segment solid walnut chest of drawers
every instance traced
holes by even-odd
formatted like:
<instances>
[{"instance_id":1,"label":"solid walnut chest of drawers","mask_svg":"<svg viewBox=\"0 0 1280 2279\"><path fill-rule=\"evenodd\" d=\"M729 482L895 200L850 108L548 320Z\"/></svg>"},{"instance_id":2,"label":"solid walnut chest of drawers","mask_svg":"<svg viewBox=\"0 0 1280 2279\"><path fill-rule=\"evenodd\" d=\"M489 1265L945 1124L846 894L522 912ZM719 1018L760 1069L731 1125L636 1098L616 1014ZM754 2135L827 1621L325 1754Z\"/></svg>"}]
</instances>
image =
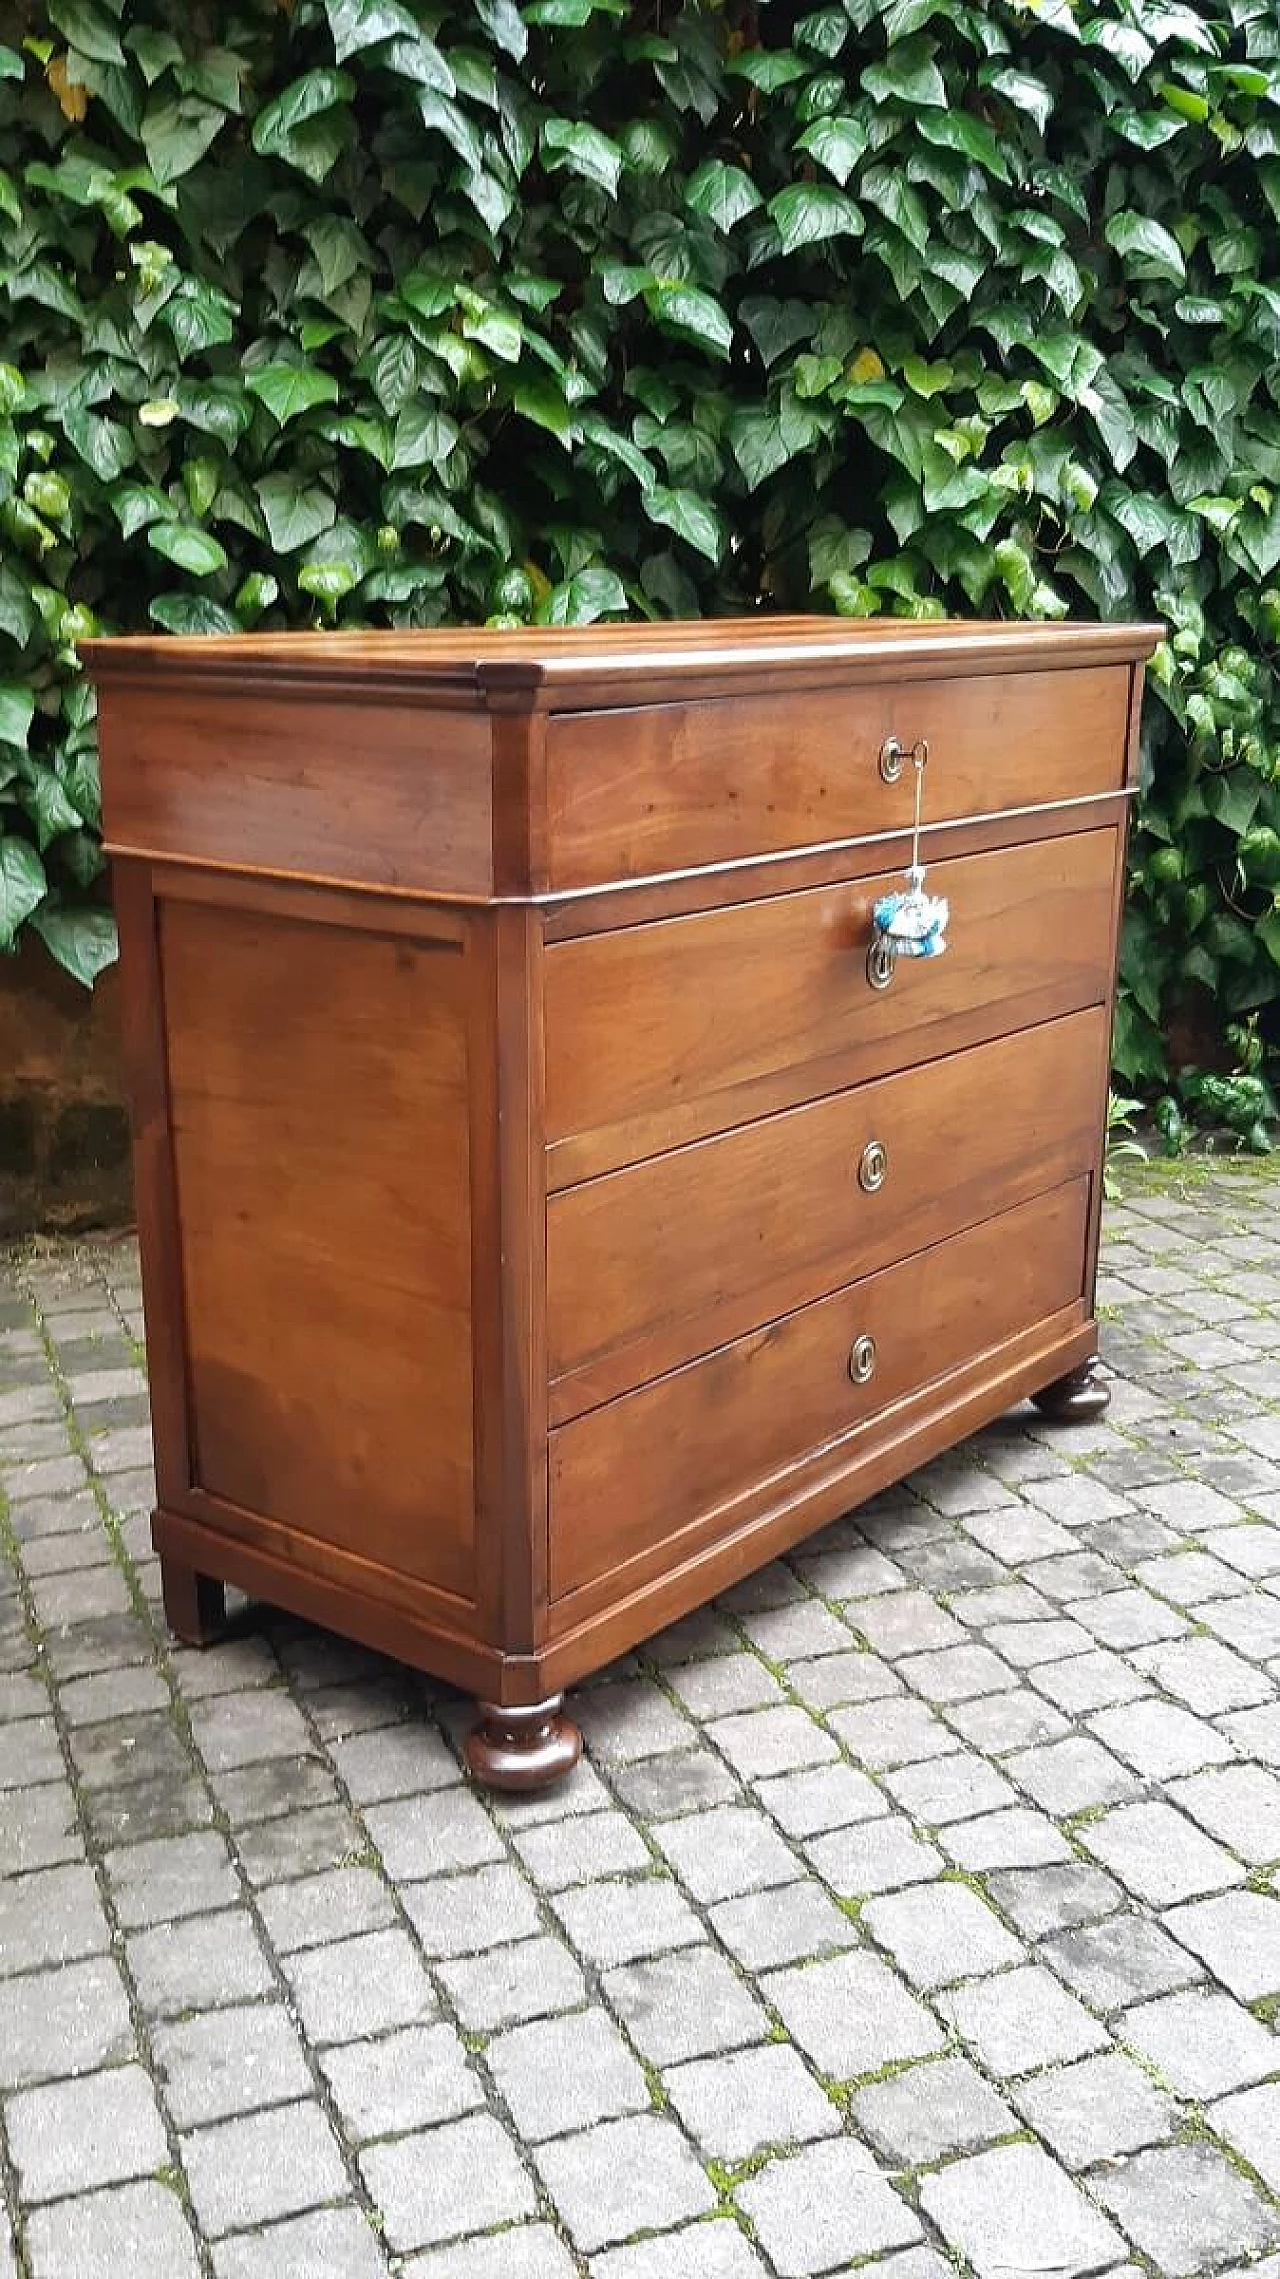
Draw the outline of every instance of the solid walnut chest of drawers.
<instances>
[{"instance_id":1,"label":"solid walnut chest of drawers","mask_svg":"<svg viewBox=\"0 0 1280 2279\"><path fill-rule=\"evenodd\" d=\"M1155 628L866 624L765 618L677 627L90 643L100 693L105 809L120 924L158 1484L154 1528L171 1624L186 1639L214 1635L226 1582L399 1655L481 1697L469 1756L481 1778L528 1786L567 1768L579 1744L558 1699L571 1683L1027 1395L1066 1415L1095 1407L1093 1297L1116 948L1142 676ZM942 958L873 957L873 908L909 862L915 781L924 754L922 856L952 915Z\"/></svg>"}]
</instances>

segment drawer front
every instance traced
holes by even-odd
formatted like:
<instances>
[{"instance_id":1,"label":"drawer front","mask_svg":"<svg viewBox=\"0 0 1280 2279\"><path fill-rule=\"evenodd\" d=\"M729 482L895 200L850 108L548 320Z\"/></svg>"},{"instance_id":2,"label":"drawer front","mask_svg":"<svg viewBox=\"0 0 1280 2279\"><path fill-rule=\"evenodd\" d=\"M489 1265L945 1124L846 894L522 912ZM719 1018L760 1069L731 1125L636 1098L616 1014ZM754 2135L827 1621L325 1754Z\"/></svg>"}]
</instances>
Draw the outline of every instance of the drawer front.
<instances>
[{"instance_id":1,"label":"drawer front","mask_svg":"<svg viewBox=\"0 0 1280 2279\"><path fill-rule=\"evenodd\" d=\"M902 882L897 872L550 945L546 954L546 1108L553 1188L784 1106L1109 999L1118 833L1109 827L962 858L930 868L929 889L950 898L949 951L940 959L900 960L888 988L873 988L867 962L873 903Z\"/></svg>"},{"instance_id":2,"label":"drawer front","mask_svg":"<svg viewBox=\"0 0 1280 2279\"><path fill-rule=\"evenodd\" d=\"M560 1428L550 1440L550 1569L552 1598L562 1598L692 1528L732 1527L735 1505L766 1481L784 1489L786 1474L812 1453L873 1430L895 1404L969 1360L1080 1300L1083 1288L1090 1181L1083 1177L809 1306ZM874 1370L865 1382L854 1382L851 1357L864 1338L874 1344Z\"/></svg>"},{"instance_id":3,"label":"drawer front","mask_svg":"<svg viewBox=\"0 0 1280 2279\"><path fill-rule=\"evenodd\" d=\"M1123 665L887 683L789 696L768 696L552 716L547 726L548 882L557 890L622 880L910 828L913 802L912 769L886 783L879 767L883 746L895 736L905 749L927 740L926 814L935 821L990 814L1119 790L1125 775L1131 667Z\"/></svg>"},{"instance_id":4,"label":"drawer front","mask_svg":"<svg viewBox=\"0 0 1280 2279\"><path fill-rule=\"evenodd\" d=\"M1093 1167L1100 1142L1106 1079L1107 1021L1101 1009L1092 1009L774 1116L551 1196L547 1224L548 1336L554 1419L570 1416L819 1296L849 1278L851 1260L869 1273Z\"/></svg>"}]
</instances>

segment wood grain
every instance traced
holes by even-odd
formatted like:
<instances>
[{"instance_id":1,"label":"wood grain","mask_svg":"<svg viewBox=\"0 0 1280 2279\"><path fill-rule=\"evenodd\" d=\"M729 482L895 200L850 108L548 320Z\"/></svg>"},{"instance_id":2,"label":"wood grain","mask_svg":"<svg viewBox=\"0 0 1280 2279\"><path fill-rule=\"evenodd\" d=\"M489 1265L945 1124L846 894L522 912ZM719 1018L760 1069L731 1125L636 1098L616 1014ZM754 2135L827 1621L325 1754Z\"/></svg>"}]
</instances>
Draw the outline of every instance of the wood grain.
<instances>
[{"instance_id":1,"label":"wood grain","mask_svg":"<svg viewBox=\"0 0 1280 2279\"><path fill-rule=\"evenodd\" d=\"M1107 829L939 864L929 875L929 889L950 899L949 950L941 960L901 960L891 986L879 993L868 982L866 962L874 901L901 883L890 874L551 946L546 957L547 1119L553 1189L770 1111L1106 998L1116 833Z\"/></svg>"},{"instance_id":2,"label":"wood grain","mask_svg":"<svg viewBox=\"0 0 1280 2279\"><path fill-rule=\"evenodd\" d=\"M1080 1296L1090 1182L1082 1178L806 1307L553 1432L550 1445L551 1590L557 1600L697 1526L731 1526L734 1504L764 1481L777 1478L812 1451L881 1425L892 1406L979 1351L994 1347L1052 1315ZM862 1387L851 1382L848 1365L853 1342L867 1333L878 1348L874 1377Z\"/></svg>"},{"instance_id":3,"label":"wood grain","mask_svg":"<svg viewBox=\"0 0 1280 2279\"><path fill-rule=\"evenodd\" d=\"M911 828L916 770L908 764L893 784L880 777L879 753L892 735L907 749L924 739L930 751L922 785L923 813L931 823L1118 790L1122 784L1131 674L1122 663L1073 673L1070 706L1064 706L1061 673L1038 671L828 690L801 697L761 696L552 717L547 730L549 885L560 890L849 839L869 824L886 832Z\"/></svg>"},{"instance_id":4,"label":"wood grain","mask_svg":"<svg viewBox=\"0 0 1280 2279\"><path fill-rule=\"evenodd\" d=\"M220 1499L288 1525L302 1548L310 1538L357 1547L381 1561L468 1598L474 1595L470 1206L464 959L456 944L362 936L279 918L173 902L161 908L160 935L195 1481Z\"/></svg>"},{"instance_id":5,"label":"wood grain","mask_svg":"<svg viewBox=\"0 0 1280 2279\"><path fill-rule=\"evenodd\" d=\"M549 1199L547 1220L547 1300L553 1422L572 1416L849 1281L938 1241L989 1214L993 1196L1010 1206L1095 1166L1099 1058L1109 1043L1105 1016L1096 1008L795 1109L572 1188ZM862 1156L873 1141L885 1151L883 1183L868 1193L858 1180Z\"/></svg>"}]
</instances>

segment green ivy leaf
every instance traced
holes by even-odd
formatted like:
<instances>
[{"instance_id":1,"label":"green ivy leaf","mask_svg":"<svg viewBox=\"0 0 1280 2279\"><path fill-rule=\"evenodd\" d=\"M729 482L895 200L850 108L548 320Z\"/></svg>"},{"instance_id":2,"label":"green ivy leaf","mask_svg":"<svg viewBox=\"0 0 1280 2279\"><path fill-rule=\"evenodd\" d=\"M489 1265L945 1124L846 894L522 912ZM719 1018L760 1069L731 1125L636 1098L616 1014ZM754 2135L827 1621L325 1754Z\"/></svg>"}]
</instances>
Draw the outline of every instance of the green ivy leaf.
<instances>
[{"instance_id":1,"label":"green ivy leaf","mask_svg":"<svg viewBox=\"0 0 1280 2279\"><path fill-rule=\"evenodd\" d=\"M866 227L860 207L843 191L830 185L799 183L779 192L769 203L769 212L778 230L784 253L792 253L803 247L841 236L860 236Z\"/></svg>"},{"instance_id":2,"label":"green ivy leaf","mask_svg":"<svg viewBox=\"0 0 1280 2279\"><path fill-rule=\"evenodd\" d=\"M30 727L34 716L35 704L33 691L23 683L0 681L0 744L23 751L27 749Z\"/></svg>"},{"instance_id":3,"label":"green ivy leaf","mask_svg":"<svg viewBox=\"0 0 1280 2279\"><path fill-rule=\"evenodd\" d=\"M336 517L336 506L331 494L316 484L305 484L284 473L267 475L258 482L256 490L266 521L272 547L278 553L289 553L312 541L332 525Z\"/></svg>"},{"instance_id":4,"label":"green ivy leaf","mask_svg":"<svg viewBox=\"0 0 1280 2279\"><path fill-rule=\"evenodd\" d=\"M0 951L10 951L14 946L19 928L41 902L46 890L46 876L43 864L35 848L26 840L13 835L0 836Z\"/></svg>"},{"instance_id":5,"label":"green ivy leaf","mask_svg":"<svg viewBox=\"0 0 1280 2279\"><path fill-rule=\"evenodd\" d=\"M566 168L615 197L625 156L619 145L594 127L562 118L553 118L544 121L540 138L544 161L551 170Z\"/></svg>"},{"instance_id":6,"label":"green ivy leaf","mask_svg":"<svg viewBox=\"0 0 1280 2279\"><path fill-rule=\"evenodd\" d=\"M723 536L718 516L712 503L693 491L654 485L643 498L644 510L650 520L669 528L707 559L714 562L719 560L723 544Z\"/></svg>"},{"instance_id":7,"label":"green ivy leaf","mask_svg":"<svg viewBox=\"0 0 1280 2279\"><path fill-rule=\"evenodd\" d=\"M555 625L590 625L606 615L626 614L627 600L625 590L617 574L605 568L585 568L567 581L552 588L536 612L536 622Z\"/></svg>"},{"instance_id":8,"label":"green ivy leaf","mask_svg":"<svg viewBox=\"0 0 1280 2279\"><path fill-rule=\"evenodd\" d=\"M645 288L644 300L655 320L664 330L727 359L733 338L732 322L725 311L713 297L697 288L663 279L658 279Z\"/></svg>"},{"instance_id":9,"label":"green ivy leaf","mask_svg":"<svg viewBox=\"0 0 1280 2279\"><path fill-rule=\"evenodd\" d=\"M945 84L935 62L933 43L925 38L914 37L892 45L883 63L871 64L862 74L862 85L865 92L880 102L896 99L913 109L930 106L945 107L947 100Z\"/></svg>"},{"instance_id":10,"label":"green ivy leaf","mask_svg":"<svg viewBox=\"0 0 1280 2279\"><path fill-rule=\"evenodd\" d=\"M148 546L178 566L197 576L207 576L227 566L227 555L220 542L210 533L194 525L174 522L156 522L147 527Z\"/></svg>"},{"instance_id":11,"label":"green ivy leaf","mask_svg":"<svg viewBox=\"0 0 1280 2279\"><path fill-rule=\"evenodd\" d=\"M1187 280L1185 262L1177 240L1160 222L1131 210L1125 210L1112 215L1106 226L1105 239L1121 257L1132 275L1138 278L1165 278L1181 285Z\"/></svg>"},{"instance_id":12,"label":"green ivy leaf","mask_svg":"<svg viewBox=\"0 0 1280 2279\"><path fill-rule=\"evenodd\" d=\"M118 940L115 917L108 911L90 908L70 909L46 909L36 914L32 921L34 928L57 963L85 988L91 989L99 975L117 960Z\"/></svg>"},{"instance_id":13,"label":"green ivy leaf","mask_svg":"<svg viewBox=\"0 0 1280 2279\"><path fill-rule=\"evenodd\" d=\"M106 9L95 4L95 0L46 0L47 12L52 23L60 30L70 46L80 55L107 65L124 65L125 56Z\"/></svg>"},{"instance_id":14,"label":"green ivy leaf","mask_svg":"<svg viewBox=\"0 0 1280 2279\"><path fill-rule=\"evenodd\" d=\"M329 374L310 366L287 364L266 366L245 375L244 385L249 392L262 402L280 427L319 404L337 402L340 392L336 380Z\"/></svg>"},{"instance_id":15,"label":"green ivy leaf","mask_svg":"<svg viewBox=\"0 0 1280 2279\"><path fill-rule=\"evenodd\" d=\"M862 121L848 116L836 115L821 118L806 128L798 140L797 147L815 159L843 187L869 147L870 130Z\"/></svg>"},{"instance_id":16,"label":"green ivy leaf","mask_svg":"<svg viewBox=\"0 0 1280 2279\"><path fill-rule=\"evenodd\" d=\"M694 211L707 217L721 233L727 234L738 221L762 206L760 194L751 178L740 167L712 159L694 171L685 186L685 203Z\"/></svg>"}]
</instances>

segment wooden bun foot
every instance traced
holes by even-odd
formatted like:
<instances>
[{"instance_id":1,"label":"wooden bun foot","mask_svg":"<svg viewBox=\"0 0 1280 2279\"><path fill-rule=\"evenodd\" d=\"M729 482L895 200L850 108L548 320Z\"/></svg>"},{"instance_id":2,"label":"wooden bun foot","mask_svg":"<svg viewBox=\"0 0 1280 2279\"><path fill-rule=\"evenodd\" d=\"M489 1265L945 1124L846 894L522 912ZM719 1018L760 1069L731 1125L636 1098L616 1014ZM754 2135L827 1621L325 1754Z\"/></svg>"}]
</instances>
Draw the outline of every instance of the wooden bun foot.
<instances>
[{"instance_id":1,"label":"wooden bun foot","mask_svg":"<svg viewBox=\"0 0 1280 2279\"><path fill-rule=\"evenodd\" d=\"M201 1574L162 1553L160 1560L163 1603L168 1626L176 1638L188 1645L204 1649L224 1636L226 1626L225 1589L221 1581Z\"/></svg>"},{"instance_id":2,"label":"wooden bun foot","mask_svg":"<svg viewBox=\"0 0 1280 2279\"><path fill-rule=\"evenodd\" d=\"M582 1745L581 1731L562 1712L563 1695L556 1695L538 1704L507 1708L479 1701L480 1719L465 1742L465 1756L474 1778L488 1787L514 1791L538 1790L567 1775L579 1761Z\"/></svg>"},{"instance_id":3,"label":"wooden bun foot","mask_svg":"<svg viewBox=\"0 0 1280 2279\"><path fill-rule=\"evenodd\" d=\"M1071 1423L1092 1420L1104 1414L1110 1405L1110 1388L1101 1373L1096 1359L1092 1359L1067 1373L1033 1396L1034 1404L1052 1422Z\"/></svg>"}]
</instances>

